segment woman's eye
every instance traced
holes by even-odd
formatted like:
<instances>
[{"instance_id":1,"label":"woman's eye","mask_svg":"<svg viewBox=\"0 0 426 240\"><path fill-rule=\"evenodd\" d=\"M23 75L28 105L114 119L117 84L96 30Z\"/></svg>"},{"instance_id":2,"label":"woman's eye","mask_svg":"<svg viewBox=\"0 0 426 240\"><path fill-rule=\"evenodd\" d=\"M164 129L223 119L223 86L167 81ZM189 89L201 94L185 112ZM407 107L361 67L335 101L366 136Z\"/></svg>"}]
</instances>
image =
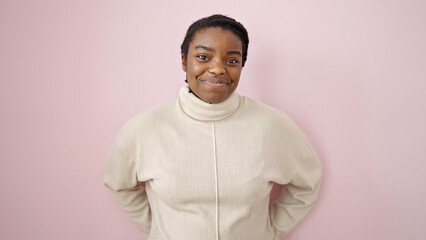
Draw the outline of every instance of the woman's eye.
<instances>
[{"instance_id":1,"label":"woman's eye","mask_svg":"<svg viewBox=\"0 0 426 240\"><path fill-rule=\"evenodd\" d=\"M226 61L228 62L227 63L231 64L235 64L240 62L236 59L230 59Z\"/></svg>"},{"instance_id":2,"label":"woman's eye","mask_svg":"<svg viewBox=\"0 0 426 240\"><path fill-rule=\"evenodd\" d=\"M204 55L199 55L196 57L202 60L208 60L208 57Z\"/></svg>"}]
</instances>

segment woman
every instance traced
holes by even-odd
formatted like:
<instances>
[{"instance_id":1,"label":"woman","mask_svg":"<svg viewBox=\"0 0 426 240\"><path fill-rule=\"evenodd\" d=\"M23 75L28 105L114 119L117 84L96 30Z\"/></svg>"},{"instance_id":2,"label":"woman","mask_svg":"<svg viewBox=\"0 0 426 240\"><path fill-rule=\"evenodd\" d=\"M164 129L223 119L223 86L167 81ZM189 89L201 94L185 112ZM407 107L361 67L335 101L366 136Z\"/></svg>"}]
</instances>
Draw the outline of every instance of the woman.
<instances>
[{"instance_id":1,"label":"woman","mask_svg":"<svg viewBox=\"0 0 426 240\"><path fill-rule=\"evenodd\" d=\"M242 68L247 58L248 38L246 28L231 18L219 14L198 20L191 25L182 44L182 66L186 74L188 86L182 87L177 98L134 117L123 126L115 140L106 164L104 182L119 205L149 240L165 239L202 240L218 239L225 240L278 240L290 231L307 213L317 197L321 173L319 162L314 151L304 135L287 115L277 110L236 93ZM285 190L275 204L269 207L270 194L274 183L286 185ZM146 182L142 187L139 182Z\"/></svg>"}]
</instances>

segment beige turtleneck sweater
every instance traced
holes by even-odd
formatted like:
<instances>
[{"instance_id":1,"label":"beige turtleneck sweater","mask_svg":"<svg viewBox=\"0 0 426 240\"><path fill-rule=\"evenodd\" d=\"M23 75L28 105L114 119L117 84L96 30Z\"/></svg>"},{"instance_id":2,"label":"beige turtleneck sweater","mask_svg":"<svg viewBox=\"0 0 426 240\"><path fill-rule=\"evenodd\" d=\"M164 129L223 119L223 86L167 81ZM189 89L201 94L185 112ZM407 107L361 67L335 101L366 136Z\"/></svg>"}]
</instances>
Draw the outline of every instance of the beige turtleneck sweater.
<instances>
[{"instance_id":1,"label":"beige turtleneck sweater","mask_svg":"<svg viewBox=\"0 0 426 240\"><path fill-rule=\"evenodd\" d=\"M179 97L133 117L123 126L115 140L106 163L104 182L121 208L133 221L149 240L279 240L292 229L309 211L317 197L321 174L321 168L317 156L304 135L290 118L280 111L240 95L236 91L223 102L216 104L205 103L190 92L187 86L180 89ZM270 193L274 183L286 185L280 198L273 205L269 206ZM145 187L141 186L139 182L145 182Z\"/></svg>"}]
</instances>

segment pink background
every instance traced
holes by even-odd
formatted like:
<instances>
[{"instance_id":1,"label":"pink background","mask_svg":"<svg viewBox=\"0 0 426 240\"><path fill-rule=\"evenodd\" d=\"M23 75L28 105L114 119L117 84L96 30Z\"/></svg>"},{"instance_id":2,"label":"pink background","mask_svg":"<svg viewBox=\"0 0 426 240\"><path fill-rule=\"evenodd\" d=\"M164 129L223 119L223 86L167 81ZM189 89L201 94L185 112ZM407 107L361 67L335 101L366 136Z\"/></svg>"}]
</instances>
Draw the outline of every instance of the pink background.
<instances>
[{"instance_id":1,"label":"pink background","mask_svg":"<svg viewBox=\"0 0 426 240\"><path fill-rule=\"evenodd\" d=\"M117 132L131 116L176 96L185 76L180 67L180 45L188 25L198 18L215 13L222 13L234 17L247 27L251 40L247 63L241 78L239 92L287 112L307 134L321 159L324 171L323 183L318 202L310 213L286 239L293 240L319 239L324 240L375 240L426 239L426 26L426 2L410 0L238 1L92 1L38 1L0 0L0 239L74 240L79 239L144 239L112 199L103 183L103 168L108 151Z\"/></svg>"}]
</instances>

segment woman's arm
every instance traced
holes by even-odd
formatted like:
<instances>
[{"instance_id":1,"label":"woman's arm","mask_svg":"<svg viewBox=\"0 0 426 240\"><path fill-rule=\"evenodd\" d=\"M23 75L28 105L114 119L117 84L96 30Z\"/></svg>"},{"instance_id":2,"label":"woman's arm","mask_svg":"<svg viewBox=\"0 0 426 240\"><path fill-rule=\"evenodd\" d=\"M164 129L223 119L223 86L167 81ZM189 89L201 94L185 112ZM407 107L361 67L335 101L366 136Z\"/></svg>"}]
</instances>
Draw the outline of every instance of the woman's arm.
<instances>
[{"instance_id":1,"label":"woman's arm","mask_svg":"<svg viewBox=\"0 0 426 240\"><path fill-rule=\"evenodd\" d=\"M137 178L135 160L125 154L120 150L116 140L111 150L106 163L104 175L104 184L110 191L113 197L120 207L126 214L137 226L140 231L147 237L149 236L151 225L151 211L147 195L145 191L145 187L141 186Z\"/></svg>"},{"instance_id":2,"label":"woman's arm","mask_svg":"<svg viewBox=\"0 0 426 240\"><path fill-rule=\"evenodd\" d=\"M316 199L318 194L321 176L321 168L319 160L309 142L306 139L304 149L300 155L300 157L297 162L294 174L289 183L285 185L285 187L280 197L271 207L270 212L271 222L275 232L276 240L278 240L285 236L308 212L311 208Z\"/></svg>"}]
</instances>

